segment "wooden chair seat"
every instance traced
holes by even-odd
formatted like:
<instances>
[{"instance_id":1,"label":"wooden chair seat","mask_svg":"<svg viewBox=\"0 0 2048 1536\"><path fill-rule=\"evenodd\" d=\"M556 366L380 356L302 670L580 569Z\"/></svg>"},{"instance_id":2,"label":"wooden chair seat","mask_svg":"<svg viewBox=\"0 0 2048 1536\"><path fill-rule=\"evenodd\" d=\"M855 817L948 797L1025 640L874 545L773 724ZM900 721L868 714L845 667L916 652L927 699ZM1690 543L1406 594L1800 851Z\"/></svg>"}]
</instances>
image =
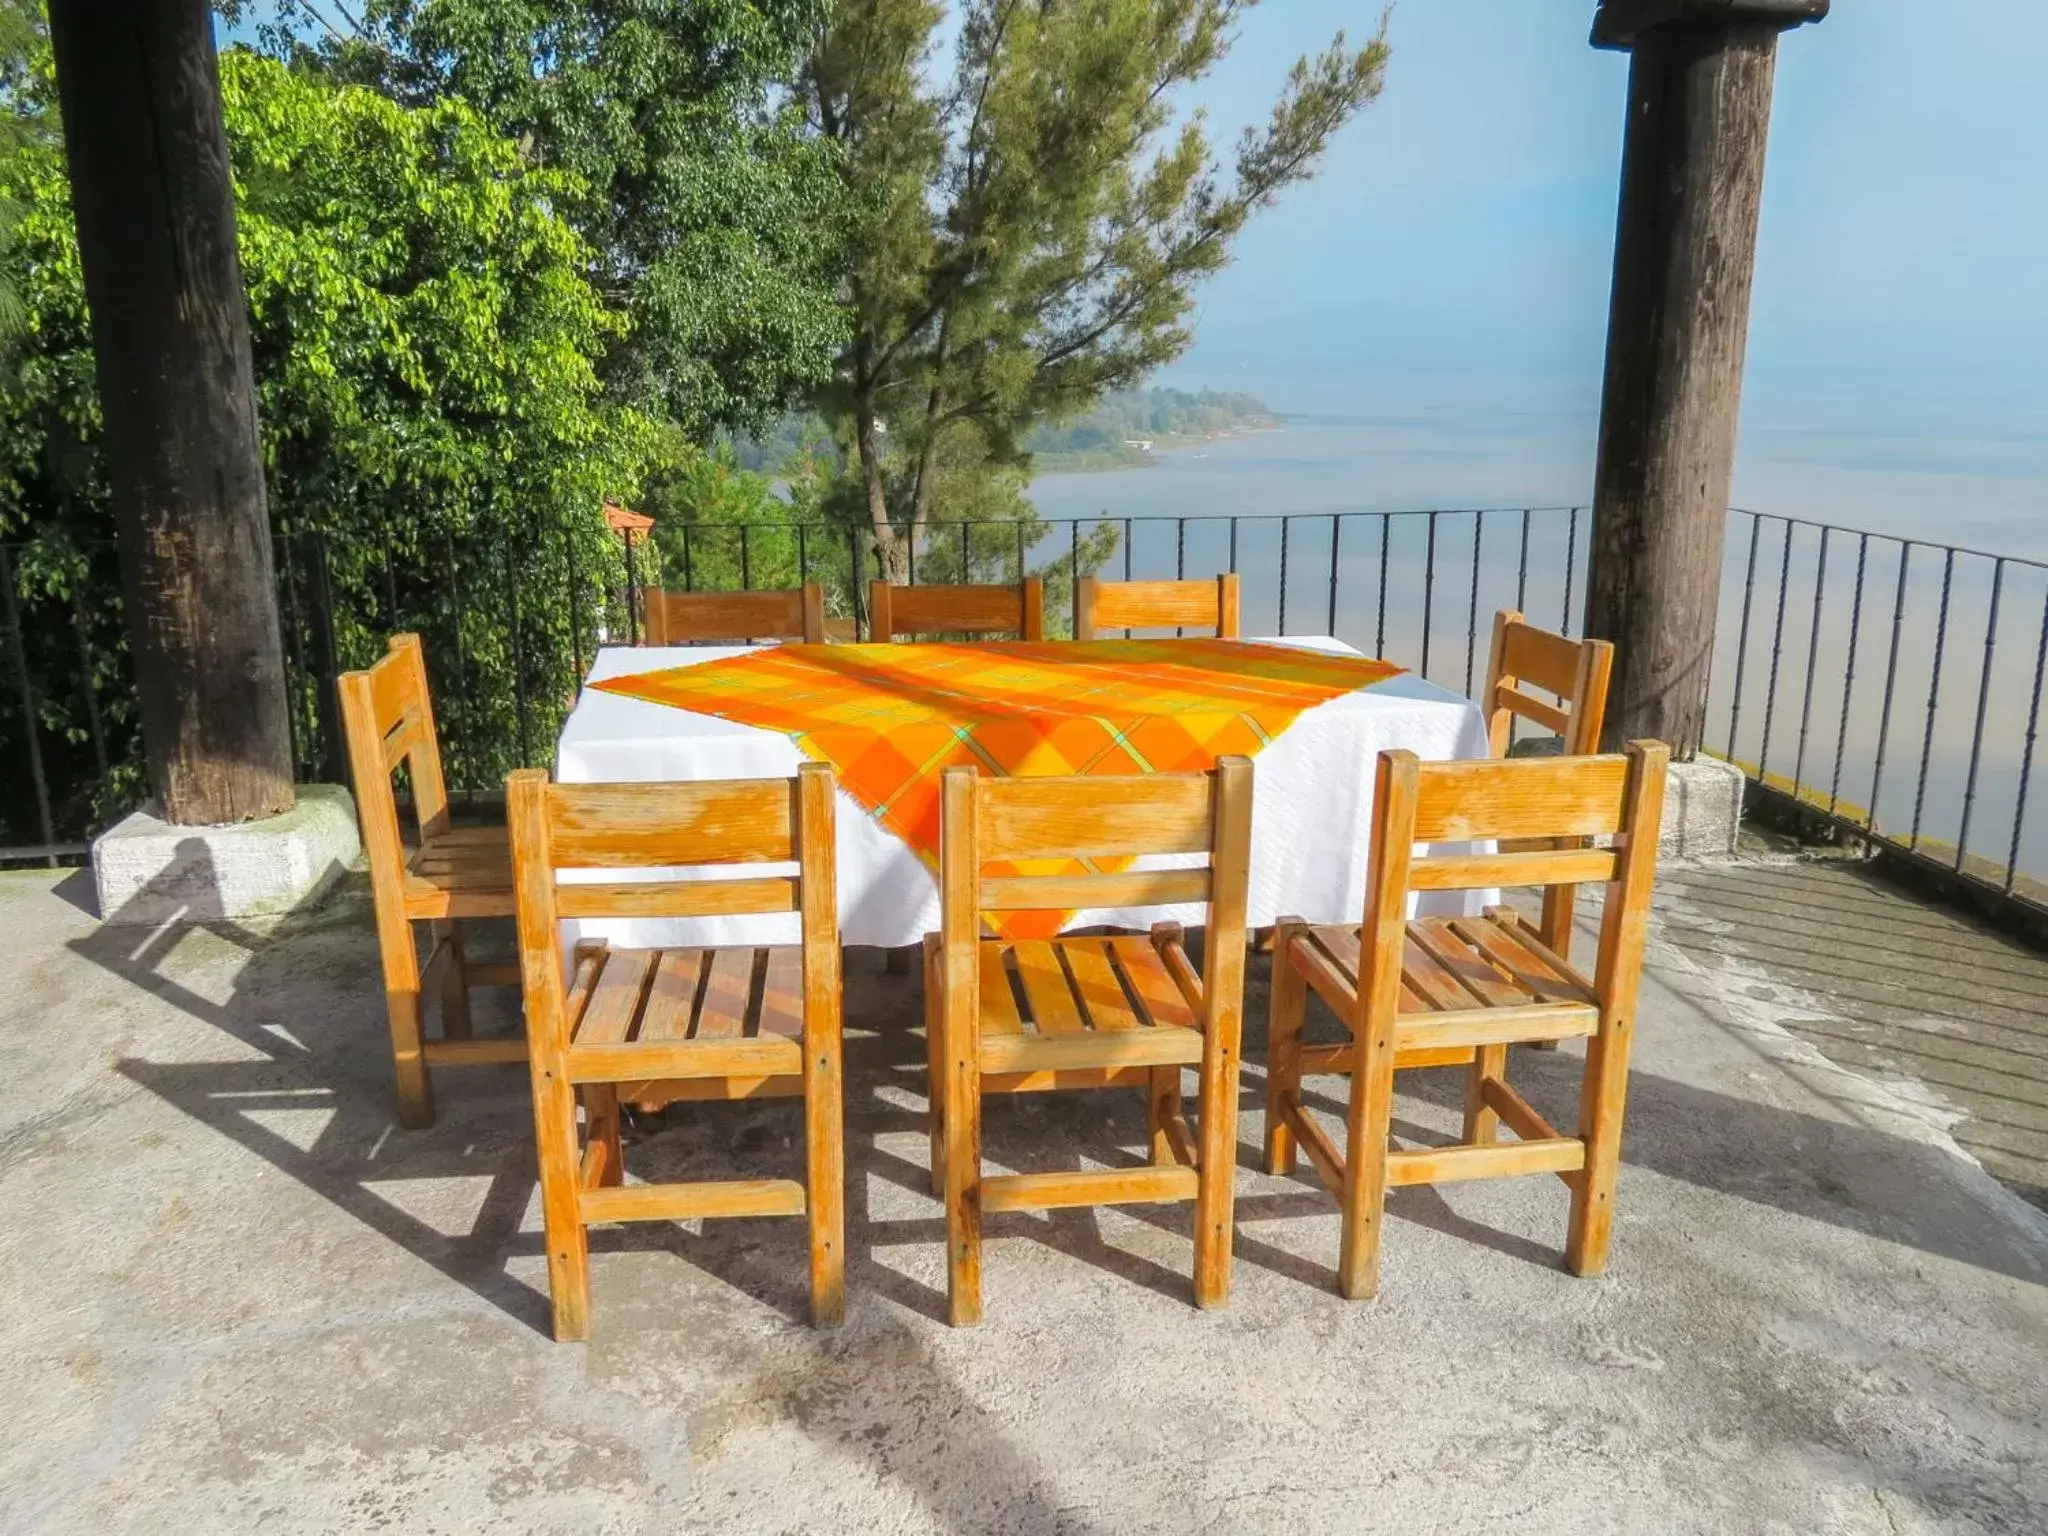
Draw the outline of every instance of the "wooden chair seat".
<instances>
[{"instance_id":1,"label":"wooden chair seat","mask_svg":"<svg viewBox=\"0 0 2048 1536\"><path fill-rule=\"evenodd\" d=\"M1588 979L1548 949L1512 909L1494 905L1480 918L1425 918L1407 922L1395 1038L1396 1068L1469 1064L1478 1045L1548 1041L1592 1034L1598 1023L1597 998ZM1362 934L1357 926L1285 924L1288 942L1298 947L1292 957L1310 985L1342 1019L1356 1009ZM1354 1044L1303 1047L1301 1056L1303 1072L1348 1072L1356 1061Z\"/></svg>"},{"instance_id":2,"label":"wooden chair seat","mask_svg":"<svg viewBox=\"0 0 2048 1536\"><path fill-rule=\"evenodd\" d=\"M979 947L981 1024L980 1063L983 1074L1017 1079L999 1086L1013 1090L1075 1085L1061 1075L1083 1072L1109 1075L1101 1086L1119 1085L1116 1074L1127 1073L1129 1085L1143 1084L1147 1068L1199 1064L1203 1054L1202 985L1175 927L1163 925L1150 935L1087 936L1028 941L984 940ZM928 936L927 953L935 955L939 938Z\"/></svg>"},{"instance_id":3,"label":"wooden chair seat","mask_svg":"<svg viewBox=\"0 0 2048 1536\"><path fill-rule=\"evenodd\" d=\"M516 913L509 838L504 826L458 828L426 839L407 859L403 891L406 916L412 920L458 917L509 917Z\"/></svg>"},{"instance_id":4,"label":"wooden chair seat","mask_svg":"<svg viewBox=\"0 0 2048 1536\"><path fill-rule=\"evenodd\" d=\"M803 959L800 945L703 949L616 949L596 944L580 946L565 1012L570 1024L569 1069L576 1081L610 1081L627 1085L621 1095L637 1103L660 1099L659 1079L726 1076L789 1077L788 1092L801 1092L803 1009Z\"/></svg>"}]
</instances>

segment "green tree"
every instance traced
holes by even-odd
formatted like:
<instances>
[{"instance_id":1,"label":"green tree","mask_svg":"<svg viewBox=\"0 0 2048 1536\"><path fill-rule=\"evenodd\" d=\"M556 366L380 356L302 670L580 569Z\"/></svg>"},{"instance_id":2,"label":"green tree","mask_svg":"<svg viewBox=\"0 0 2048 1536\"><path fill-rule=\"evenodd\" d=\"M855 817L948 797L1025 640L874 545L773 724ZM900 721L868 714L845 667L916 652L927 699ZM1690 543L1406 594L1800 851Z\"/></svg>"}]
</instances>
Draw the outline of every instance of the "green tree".
<instances>
[{"instance_id":1,"label":"green tree","mask_svg":"<svg viewBox=\"0 0 2048 1536\"><path fill-rule=\"evenodd\" d=\"M798 391L826 377L846 332L840 301L844 193L831 165L833 147L808 130L801 108L777 82L791 80L827 11L828 0L368 0L358 37L326 40L320 54L331 66L414 106L458 97L474 105L534 163L566 169L575 179L556 206L590 242L592 279L633 321L613 337L602 368L615 395L679 422L700 442L718 425L760 426Z\"/></svg>"},{"instance_id":2,"label":"green tree","mask_svg":"<svg viewBox=\"0 0 2048 1536\"><path fill-rule=\"evenodd\" d=\"M861 213L848 288L853 332L817 405L848 444L863 515L892 579L903 579L927 526L948 516L942 490L975 464L1015 470L1029 461L1020 439L1033 422L1077 415L1106 391L1131 385L1185 350L1194 288L1228 261L1232 242L1250 215L1312 172L1334 133L1379 92L1387 55L1384 27L1357 49L1340 32L1327 52L1296 63L1266 123L1243 132L1227 173L1210 147L1201 113L1177 114L1179 96L1223 59L1252 0L965 0L948 79L934 67L945 7L936 0L845 0L814 53L803 85L817 127L838 150L850 206Z\"/></svg>"},{"instance_id":3,"label":"green tree","mask_svg":"<svg viewBox=\"0 0 2048 1536\"><path fill-rule=\"evenodd\" d=\"M655 429L636 412L609 403L594 364L623 323L588 280L589 250L555 207L578 190L566 172L535 169L474 110L452 99L418 110L230 49L220 63L270 504L276 534L297 738L304 749L330 705L321 672L368 662L394 629L420 629L444 672L436 701L457 782L488 790L510 767L545 756L558 717L620 582L618 546L598 516L603 499L637 486ZM0 373L0 538L11 544L43 739L75 760L51 766L51 780L87 786L56 817L74 829L134 798L138 748L99 444L99 404L61 145L44 135L0 168L0 193L27 209L6 263L28 317L17 366Z\"/></svg>"}]
</instances>

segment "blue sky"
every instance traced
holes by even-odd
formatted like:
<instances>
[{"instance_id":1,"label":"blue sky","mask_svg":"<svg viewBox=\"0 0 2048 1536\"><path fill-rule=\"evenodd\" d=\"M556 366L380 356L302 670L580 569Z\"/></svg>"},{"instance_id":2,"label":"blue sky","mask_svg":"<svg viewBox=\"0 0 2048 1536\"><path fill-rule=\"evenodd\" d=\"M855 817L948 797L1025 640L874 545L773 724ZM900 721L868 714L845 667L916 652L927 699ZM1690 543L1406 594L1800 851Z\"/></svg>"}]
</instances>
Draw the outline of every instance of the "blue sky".
<instances>
[{"instance_id":1,"label":"blue sky","mask_svg":"<svg viewBox=\"0 0 2048 1536\"><path fill-rule=\"evenodd\" d=\"M1175 372L1218 382L1372 374L1539 379L1598 387L1628 60L1587 46L1592 0L1406 0L1392 13L1392 59L1385 95L1341 136L1318 179L1260 217L1242 236L1235 265L1205 289L1195 349ZM2048 406L2048 96L2037 83L2048 45L2048 4L2035 0L1838 0L1833 17L1783 39L1753 315L1749 385L1752 405L1781 400L1854 418L1934 407L2006 414ZM1267 107L1290 59L1375 15L1355 0L1270 0L1247 16L1238 48L1203 90L1220 141Z\"/></svg>"}]
</instances>

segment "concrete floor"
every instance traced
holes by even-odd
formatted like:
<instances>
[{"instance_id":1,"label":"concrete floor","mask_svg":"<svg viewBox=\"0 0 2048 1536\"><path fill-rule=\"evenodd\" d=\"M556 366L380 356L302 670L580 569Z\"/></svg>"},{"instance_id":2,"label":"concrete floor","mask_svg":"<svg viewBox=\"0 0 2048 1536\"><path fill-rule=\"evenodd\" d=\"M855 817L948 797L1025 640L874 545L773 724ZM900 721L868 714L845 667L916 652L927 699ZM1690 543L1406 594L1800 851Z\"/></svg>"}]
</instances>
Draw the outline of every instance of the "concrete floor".
<instances>
[{"instance_id":1,"label":"concrete floor","mask_svg":"<svg viewBox=\"0 0 2048 1536\"><path fill-rule=\"evenodd\" d=\"M1379 1301L1347 1305L1330 1289L1338 1222L1319 1186L1257 1173L1263 980L1252 1003L1234 1298L1221 1313L1188 1306L1185 1207L993 1219L984 1326L957 1333L942 1324L941 1220L925 1188L916 985L858 951L850 962L850 1320L828 1335L804 1327L804 1235L791 1220L621 1229L596 1237L593 1342L548 1340L524 1080L508 1068L441 1075L441 1123L422 1134L392 1128L373 938L359 888L260 932L227 924L149 932L97 927L76 876L0 876L0 1024L9 1069L0 1096L0 1332L13 1411L0 1451L0 1527L17 1531L1253 1531L2010 1532L2048 1529L2048 1221L1956 1151L1950 1109L1822 1055L1860 1027L1858 981L1770 953L1729 911L1742 903L1819 904L1784 873L1670 871L1641 1021L1611 1271L1578 1281L1558 1267L1566 1196L1550 1178L1397 1192ZM990 1158L1016 1168L1124 1158L1143 1133L1135 1094L1000 1103L991 1111ZM628 1149L636 1173L792 1170L798 1113L788 1105L700 1108ZM1455 1076L1420 1072L1404 1082L1397 1129L1425 1141L1454 1125ZM1519 1054L1512 1073L1539 1109L1569 1122L1577 1055ZM1833 948L1887 963L1897 935L1865 911L1843 913Z\"/></svg>"}]
</instances>

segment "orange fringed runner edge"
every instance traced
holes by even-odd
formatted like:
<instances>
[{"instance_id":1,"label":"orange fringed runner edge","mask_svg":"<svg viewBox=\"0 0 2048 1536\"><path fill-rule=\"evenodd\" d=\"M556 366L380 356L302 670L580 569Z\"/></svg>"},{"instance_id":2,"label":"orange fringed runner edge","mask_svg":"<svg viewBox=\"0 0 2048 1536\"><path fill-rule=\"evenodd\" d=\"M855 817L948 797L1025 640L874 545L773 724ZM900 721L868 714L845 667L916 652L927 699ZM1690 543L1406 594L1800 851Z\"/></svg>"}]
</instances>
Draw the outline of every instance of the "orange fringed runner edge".
<instances>
[{"instance_id":1,"label":"orange fringed runner edge","mask_svg":"<svg viewBox=\"0 0 2048 1536\"><path fill-rule=\"evenodd\" d=\"M1375 659L1242 641L1177 639L1086 642L773 646L716 661L597 681L595 688L789 734L809 757L831 764L842 788L937 871L941 775L961 762L1004 777L1206 771L1226 754L1256 755L1308 708L1396 676L1402 669ZM1055 933L1072 914L1019 912L1004 924L1013 938ZM1058 864L1034 865L1027 873L1058 873Z\"/></svg>"}]
</instances>

